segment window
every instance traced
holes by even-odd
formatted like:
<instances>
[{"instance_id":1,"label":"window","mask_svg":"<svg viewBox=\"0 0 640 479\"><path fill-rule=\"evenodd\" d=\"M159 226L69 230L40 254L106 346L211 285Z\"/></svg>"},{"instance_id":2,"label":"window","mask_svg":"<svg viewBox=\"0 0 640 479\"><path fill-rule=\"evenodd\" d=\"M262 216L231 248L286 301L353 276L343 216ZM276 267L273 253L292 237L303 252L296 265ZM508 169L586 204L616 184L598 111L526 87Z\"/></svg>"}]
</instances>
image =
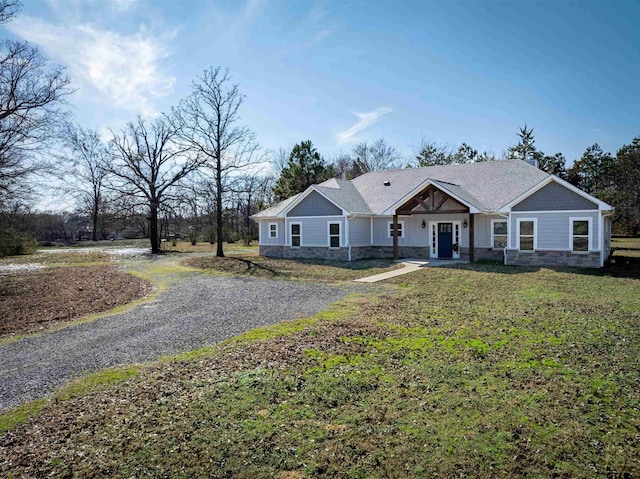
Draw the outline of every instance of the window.
<instances>
[{"instance_id":1,"label":"window","mask_svg":"<svg viewBox=\"0 0 640 479\"><path fill-rule=\"evenodd\" d=\"M278 236L278 227L277 223L269 223L269 238L277 238Z\"/></svg>"},{"instance_id":2,"label":"window","mask_svg":"<svg viewBox=\"0 0 640 479\"><path fill-rule=\"evenodd\" d=\"M340 223L329 223L329 248L340 248Z\"/></svg>"},{"instance_id":3,"label":"window","mask_svg":"<svg viewBox=\"0 0 640 479\"><path fill-rule=\"evenodd\" d=\"M534 251L536 246L535 235L535 220L523 219L518 219L518 249L521 251Z\"/></svg>"},{"instance_id":4,"label":"window","mask_svg":"<svg viewBox=\"0 0 640 479\"><path fill-rule=\"evenodd\" d=\"M436 257L437 253L437 223L432 223L431 227L432 233L432 257Z\"/></svg>"},{"instance_id":5,"label":"window","mask_svg":"<svg viewBox=\"0 0 640 479\"><path fill-rule=\"evenodd\" d=\"M492 220L492 248L497 249L503 249L507 247L507 221L499 220Z\"/></svg>"},{"instance_id":6,"label":"window","mask_svg":"<svg viewBox=\"0 0 640 479\"><path fill-rule=\"evenodd\" d=\"M397 225L398 229L398 238L403 238L404 236L404 222L400 221ZM393 237L393 222L388 222L388 237L391 238Z\"/></svg>"},{"instance_id":7,"label":"window","mask_svg":"<svg viewBox=\"0 0 640 479\"><path fill-rule=\"evenodd\" d=\"M291 246L294 247L300 247L301 245L301 224L297 223L293 223L290 225L291 237Z\"/></svg>"},{"instance_id":8,"label":"window","mask_svg":"<svg viewBox=\"0 0 640 479\"><path fill-rule=\"evenodd\" d=\"M572 240L572 252L589 252L589 246L590 224L590 218L578 219L572 219L571 220L572 228L571 226Z\"/></svg>"}]
</instances>

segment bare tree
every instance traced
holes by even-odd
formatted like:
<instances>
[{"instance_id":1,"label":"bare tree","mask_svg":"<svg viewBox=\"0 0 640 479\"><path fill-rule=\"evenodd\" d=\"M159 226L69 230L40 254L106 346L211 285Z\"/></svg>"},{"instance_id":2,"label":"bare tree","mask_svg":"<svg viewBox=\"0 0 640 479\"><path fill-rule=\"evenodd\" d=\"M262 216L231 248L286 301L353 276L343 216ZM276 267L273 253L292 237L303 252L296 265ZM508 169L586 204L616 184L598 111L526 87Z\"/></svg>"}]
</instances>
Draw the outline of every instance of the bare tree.
<instances>
[{"instance_id":1,"label":"bare tree","mask_svg":"<svg viewBox=\"0 0 640 479\"><path fill-rule=\"evenodd\" d=\"M348 153L339 152L330 159L329 161L333 166L335 174L337 178L345 179L349 180L354 178L354 163L351 157Z\"/></svg>"},{"instance_id":2,"label":"bare tree","mask_svg":"<svg viewBox=\"0 0 640 479\"><path fill-rule=\"evenodd\" d=\"M11 19L18 11L22 6L21 2L14 0L2 0L0 3L0 24L5 23Z\"/></svg>"},{"instance_id":3,"label":"bare tree","mask_svg":"<svg viewBox=\"0 0 640 479\"><path fill-rule=\"evenodd\" d=\"M92 222L92 241L96 241L101 210L105 209L105 187L107 172L104 166L109 163L110 153L97 132L69 124L64 128L62 138L64 146L68 149L69 156L64 159L68 161L61 162L63 166L59 173L67 187L67 191L77 200L78 206L88 212Z\"/></svg>"},{"instance_id":4,"label":"bare tree","mask_svg":"<svg viewBox=\"0 0 640 479\"><path fill-rule=\"evenodd\" d=\"M381 138L375 142L370 144L364 142L360 143L355 146L352 151L352 155L354 162L358 167L360 174L366 173L374 171L398 168L401 157L400 153L394 147L387 144L383 138Z\"/></svg>"},{"instance_id":5,"label":"bare tree","mask_svg":"<svg viewBox=\"0 0 640 479\"><path fill-rule=\"evenodd\" d=\"M55 127L63 115L59 105L64 104L64 97L72 92L69 88L70 81L63 67L47 68L47 62L37 48L25 42L5 40L0 43L0 204L12 196L24 191L24 178L41 168L43 164L35 160L35 153L42 150L48 140L54 137ZM21 5L16 1L0 1L0 24L13 17Z\"/></svg>"},{"instance_id":6,"label":"bare tree","mask_svg":"<svg viewBox=\"0 0 640 479\"><path fill-rule=\"evenodd\" d=\"M289 148L279 147L277 151L268 151L268 160L271 164L271 168L272 172L276 177L280 175L283 169L287 168L290 153L293 147Z\"/></svg>"},{"instance_id":7,"label":"bare tree","mask_svg":"<svg viewBox=\"0 0 640 479\"><path fill-rule=\"evenodd\" d=\"M108 173L116 179L111 188L122 194L135 196L145 201L149 210L149 231L152 253L156 254L160 252L158 222L158 213L164 201L170 198L171 189L184 177L202 166L202 156L192 151L189 146L177 141L179 137L180 125L171 118L164 116L149 123L139 115L136 121L127 125L120 134L112 133L113 159L104 166Z\"/></svg>"},{"instance_id":8,"label":"bare tree","mask_svg":"<svg viewBox=\"0 0 640 479\"><path fill-rule=\"evenodd\" d=\"M254 133L246 127L238 125L240 119L238 111L245 98L239 91L238 85L231 83L231 77L228 69L224 70L218 67L206 70L193 85L193 93L179 104L175 112L182 126L181 135L205 160L209 169L213 172L215 183L215 192L217 243L216 256L223 257L223 198L232 190L231 183L234 174L240 173L252 165L262 162L262 158L257 157L259 147Z\"/></svg>"}]
</instances>

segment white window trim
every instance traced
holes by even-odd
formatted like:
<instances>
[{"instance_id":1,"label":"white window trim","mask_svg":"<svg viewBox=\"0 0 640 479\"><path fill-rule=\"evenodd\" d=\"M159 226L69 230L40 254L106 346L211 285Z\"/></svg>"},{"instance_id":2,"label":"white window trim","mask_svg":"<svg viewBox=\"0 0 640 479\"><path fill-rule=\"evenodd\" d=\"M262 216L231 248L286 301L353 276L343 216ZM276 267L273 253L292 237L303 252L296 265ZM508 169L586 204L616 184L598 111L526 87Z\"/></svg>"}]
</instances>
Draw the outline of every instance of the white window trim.
<instances>
[{"instance_id":1,"label":"white window trim","mask_svg":"<svg viewBox=\"0 0 640 479\"><path fill-rule=\"evenodd\" d=\"M458 239L458 252L453 251L452 259L459 259L461 255L461 250L463 246L462 237L462 221L456 220L446 220L442 221L431 221L428 223L429 233L429 240L428 244L429 248L429 258L438 259L439 237L439 223L452 223L452 245L456 243L456 239ZM435 228L435 250L433 247L432 242L433 228ZM458 238L456 238L456 225L458 225Z\"/></svg>"},{"instance_id":2,"label":"white window trim","mask_svg":"<svg viewBox=\"0 0 640 479\"><path fill-rule=\"evenodd\" d=\"M300 222L289 222L288 232L289 234L289 246L292 248L298 248L302 246L303 244L302 227L302 223ZM297 236L300 236L300 246L293 246L292 243L292 231L292 226L294 225L299 225L300 234Z\"/></svg>"},{"instance_id":3,"label":"white window trim","mask_svg":"<svg viewBox=\"0 0 640 479\"><path fill-rule=\"evenodd\" d=\"M331 249L339 249L342 245L342 232L341 223L339 222L333 221L327 223L327 240L328 242L327 246ZM338 225L339 230L338 232L339 246L337 247L332 247L331 244L331 237L337 235L331 235L331 225L335 225L333 224Z\"/></svg>"},{"instance_id":4,"label":"white window trim","mask_svg":"<svg viewBox=\"0 0 640 479\"><path fill-rule=\"evenodd\" d=\"M404 238L405 236L405 230L404 221L398 221L399 231L398 239ZM393 238L392 234L391 233L393 222L394 221L388 221L387 224L387 238Z\"/></svg>"},{"instance_id":5,"label":"white window trim","mask_svg":"<svg viewBox=\"0 0 640 479\"><path fill-rule=\"evenodd\" d=\"M278 237L278 223L274 223L270 222L272 223L268 223L268 238L271 239L277 239ZM272 229L271 231L271 226L275 226L275 236L273 236L271 235Z\"/></svg>"},{"instance_id":6,"label":"white window trim","mask_svg":"<svg viewBox=\"0 0 640 479\"><path fill-rule=\"evenodd\" d=\"M574 254L586 254L593 250L592 238L593 236L592 222L593 218L589 217L569 217L569 250ZM573 241L574 237L573 230L573 225L574 221L588 221L588 251L574 251L573 246Z\"/></svg>"},{"instance_id":7,"label":"white window trim","mask_svg":"<svg viewBox=\"0 0 640 479\"><path fill-rule=\"evenodd\" d=\"M517 218L516 237L516 247L519 252L529 253L534 252L538 249L537 246L537 218ZM533 250L520 250L520 222L533 222Z\"/></svg>"},{"instance_id":8,"label":"white window trim","mask_svg":"<svg viewBox=\"0 0 640 479\"><path fill-rule=\"evenodd\" d=\"M495 250L495 229L494 224L497 223L502 223L502 222L506 223L507 227L507 231L505 235L499 235L501 236L505 236L507 237L506 241L507 245L507 249L509 246L509 223L508 219L504 218L505 219L492 219L491 222L491 248ZM502 248L498 248L496 249L501 249Z\"/></svg>"}]
</instances>

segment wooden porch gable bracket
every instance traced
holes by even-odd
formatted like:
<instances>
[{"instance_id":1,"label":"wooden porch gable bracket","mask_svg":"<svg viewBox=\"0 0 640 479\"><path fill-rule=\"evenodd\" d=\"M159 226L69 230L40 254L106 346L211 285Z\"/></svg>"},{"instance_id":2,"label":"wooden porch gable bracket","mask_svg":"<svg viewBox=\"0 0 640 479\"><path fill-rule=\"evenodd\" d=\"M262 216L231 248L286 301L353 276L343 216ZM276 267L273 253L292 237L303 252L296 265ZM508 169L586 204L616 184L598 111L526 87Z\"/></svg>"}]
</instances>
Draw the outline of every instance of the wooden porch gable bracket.
<instances>
[{"instance_id":1,"label":"wooden porch gable bracket","mask_svg":"<svg viewBox=\"0 0 640 479\"><path fill-rule=\"evenodd\" d=\"M448 214L465 213L471 213L469 208L447 194L431 185L424 190L409 200L398 208L393 216L392 232L393 244L393 259L397 260L399 256L398 227L398 216ZM474 262L474 214L469 214L470 252L470 261ZM454 201L460 207L447 209L441 209L448 199ZM417 206L421 206L425 210L414 210ZM436 201L436 193L441 197Z\"/></svg>"},{"instance_id":2,"label":"wooden porch gable bracket","mask_svg":"<svg viewBox=\"0 0 640 479\"><path fill-rule=\"evenodd\" d=\"M442 191L431 185L399 207L395 212L399 215L410 215L454 213L469 213L469 208L461 204L456 200ZM461 207L452 209L441 209L444 204L449 198ZM415 210L416 206L421 206L425 210ZM441 196L436 203L436 195Z\"/></svg>"}]
</instances>

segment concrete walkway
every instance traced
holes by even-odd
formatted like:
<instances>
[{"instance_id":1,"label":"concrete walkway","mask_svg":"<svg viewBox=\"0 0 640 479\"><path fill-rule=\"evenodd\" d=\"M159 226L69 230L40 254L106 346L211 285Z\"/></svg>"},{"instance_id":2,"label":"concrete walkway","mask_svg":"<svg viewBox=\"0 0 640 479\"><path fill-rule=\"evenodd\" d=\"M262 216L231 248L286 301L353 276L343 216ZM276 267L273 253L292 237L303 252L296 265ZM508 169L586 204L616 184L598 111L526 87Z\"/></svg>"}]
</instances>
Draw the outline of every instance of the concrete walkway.
<instances>
[{"instance_id":1,"label":"concrete walkway","mask_svg":"<svg viewBox=\"0 0 640 479\"><path fill-rule=\"evenodd\" d=\"M400 269L399 269L355 280L356 282L373 283L413 272L425 267L434 266L446 266L463 262L458 260L400 260L402 261L396 261L404 266Z\"/></svg>"}]
</instances>

